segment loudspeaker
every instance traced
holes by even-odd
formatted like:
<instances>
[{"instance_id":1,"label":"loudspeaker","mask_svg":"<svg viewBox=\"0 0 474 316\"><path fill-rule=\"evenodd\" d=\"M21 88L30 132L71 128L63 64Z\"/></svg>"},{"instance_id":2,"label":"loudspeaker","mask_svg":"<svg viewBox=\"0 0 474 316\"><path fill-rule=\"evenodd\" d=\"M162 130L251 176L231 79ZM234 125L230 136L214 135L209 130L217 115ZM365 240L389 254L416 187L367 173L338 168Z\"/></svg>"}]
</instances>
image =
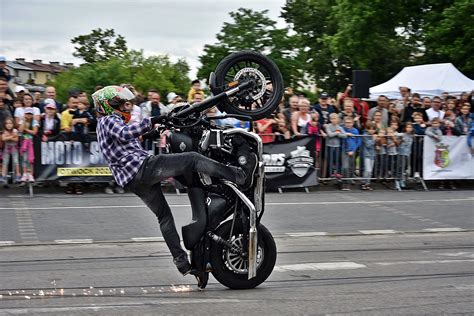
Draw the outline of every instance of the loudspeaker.
<instances>
[{"instance_id":1,"label":"loudspeaker","mask_svg":"<svg viewBox=\"0 0 474 316\"><path fill-rule=\"evenodd\" d=\"M368 70L353 70L353 82L352 80L353 85L352 89L354 98L369 98L370 78L370 74L372 73Z\"/></svg>"}]
</instances>

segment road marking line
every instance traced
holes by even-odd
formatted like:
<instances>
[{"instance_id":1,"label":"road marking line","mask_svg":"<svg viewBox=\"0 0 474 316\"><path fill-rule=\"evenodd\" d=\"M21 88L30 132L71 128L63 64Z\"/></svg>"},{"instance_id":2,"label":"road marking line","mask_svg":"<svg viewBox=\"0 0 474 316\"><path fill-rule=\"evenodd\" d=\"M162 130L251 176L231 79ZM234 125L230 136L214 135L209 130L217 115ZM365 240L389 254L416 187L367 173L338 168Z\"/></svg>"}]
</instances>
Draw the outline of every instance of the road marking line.
<instances>
[{"instance_id":1,"label":"road marking line","mask_svg":"<svg viewBox=\"0 0 474 316\"><path fill-rule=\"evenodd\" d=\"M283 272L287 272L288 270L295 271L310 271L315 270L313 271L334 270L343 270L354 269L365 268L368 266L353 262L328 262L326 263L307 263L299 264L283 265L275 266L274 271Z\"/></svg>"},{"instance_id":2,"label":"road marking line","mask_svg":"<svg viewBox=\"0 0 474 316\"><path fill-rule=\"evenodd\" d=\"M365 204L392 203L420 203L433 202L437 203L442 202L467 201L474 201L474 198L463 198L461 199L444 199L436 200L432 199L418 200L398 200L376 201L338 201L316 202L269 202L264 204L269 205L276 206L287 205L319 205L350 204ZM77 209L100 209L133 208L145 208L147 207L144 205L96 205L94 206L81 206L47 207L35 207L27 208L29 207L7 208L0 208L0 210L54 210ZM190 207L190 204L171 204L170 207Z\"/></svg>"},{"instance_id":3,"label":"road marking line","mask_svg":"<svg viewBox=\"0 0 474 316\"><path fill-rule=\"evenodd\" d=\"M453 263L457 263L474 262L474 259L459 259L457 260L428 260L412 261L408 261L388 262L377 262L374 264L385 266L397 265L410 264L436 264Z\"/></svg>"},{"instance_id":4,"label":"road marking line","mask_svg":"<svg viewBox=\"0 0 474 316\"><path fill-rule=\"evenodd\" d=\"M68 239L64 240L53 240L57 243L62 244L72 244L89 243L93 243L93 239Z\"/></svg>"},{"instance_id":5,"label":"road marking line","mask_svg":"<svg viewBox=\"0 0 474 316\"><path fill-rule=\"evenodd\" d=\"M370 234L394 234L398 233L397 231L393 230L359 230L360 233L369 235Z\"/></svg>"},{"instance_id":6,"label":"road marking line","mask_svg":"<svg viewBox=\"0 0 474 316\"><path fill-rule=\"evenodd\" d=\"M455 289L460 290L474 290L474 285L457 285L459 286L454 286Z\"/></svg>"},{"instance_id":7,"label":"road marking line","mask_svg":"<svg viewBox=\"0 0 474 316\"><path fill-rule=\"evenodd\" d=\"M295 232L293 233L285 233L285 235L287 235L291 237L304 237L321 236L325 236L329 234L326 232Z\"/></svg>"},{"instance_id":8,"label":"road marking line","mask_svg":"<svg viewBox=\"0 0 474 316\"><path fill-rule=\"evenodd\" d=\"M162 237L137 237L135 238L131 238L133 241L138 242L145 242L160 241L164 241L164 238Z\"/></svg>"},{"instance_id":9,"label":"road marking line","mask_svg":"<svg viewBox=\"0 0 474 316\"><path fill-rule=\"evenodd\" d=\"M13 241L0 241L0 246L6 246L11 245L16 243Z\"/></svg>"},{"instance_id":10,"label":"road marking line","mask_svg":"<svg viewBox=\"0 0 474 316\"><path fill-rule=\"evenodd\" d=\"M447 227L445 228L431 228L423 229L424 231L435 232L461 232L466 230L461 228L455 227Z\"/></svg>"}]
</instances>

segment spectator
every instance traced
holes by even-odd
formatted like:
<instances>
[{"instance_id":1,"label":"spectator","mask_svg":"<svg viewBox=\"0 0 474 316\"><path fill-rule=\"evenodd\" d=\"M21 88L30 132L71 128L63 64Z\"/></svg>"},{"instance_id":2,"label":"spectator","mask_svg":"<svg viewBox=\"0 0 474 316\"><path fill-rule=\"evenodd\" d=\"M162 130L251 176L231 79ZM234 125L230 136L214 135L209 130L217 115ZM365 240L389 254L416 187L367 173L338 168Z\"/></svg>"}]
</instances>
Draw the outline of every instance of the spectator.
<instances>
[{"instance_id":1,"label":"spectator","mask_svg":"<svg viewBox=\"0 0 474 316\"><path fill-rule=\"evenodd\" d=\"M374 116L376 112L380 112L382 116L382 122L386 127L389 121L389 117L387 107L388 109L389 102L388 98L384 95L380 95L377 100L377 106L370 109L368 115L368 119L372 121L374 121Z\"/></svg>"},{"instance_id":2,"label":"spectator","mask_svg":"<svg viewBox=\"0 0 474 316\"><path fill-rule=\"evenodd\" d=\"M193 103L194 99L196 93L203 94L204 94L203 90L201 88L201 83L198 79L191 81L191 85L192 85L188 93L188 97L187 99L189 103Z\"/></svg>"},{"instance_id":3,"label":"spectator","mask_svg":"<svg viewBox=\"0 0 474 316\"><path fill-rule=\"evenodd\" d=\"M403 117L402 122L404 123L408 122L412 122L413 117L413 113L418 112L416 113L421 113L423 116L423 118L426 122L428 119L428 115L427 117L426 111L423 107L423 104L420 99L420 95L418 93L414 93L411 100L406 107L403 112Z\"/></svg>"},{"instance_id":4,"label":"spectator","mask_svg":"<svg viewBox=\"0 0 474 316\"><path fill-rule=\"evenodd\" d=\"M323 126L330 123L330 119L329 117L331 113L335 113L336 111L334 107L328 103L329 95L327 92L322 92L319 97L319 103L318 103L312 108L315 110L319 113L319 122L321 126Z\"/></svg>"},{"instance_id":5,"label":"spectator","mask_svg":"<svg viewBox=\"0 0 474 316\"><path fill-rule=\"evenodd\" d=\"M406 183L405 181L407 174L407 168L412 149L413 144L414 140L414 131L413 126L411 122L407 122L404 128L404 132L401 135L401 139L398 148L397 174L398 184L396 182L396 187L401 189L406 187Z\"/></svg>"},{"instance_id":6,"label":"spectator","mask_svg":"<svg viewBox=\"0 0 474 316\"><path fill-rule=\"evenodd\" d=\"M193 94L193 99L192 99L190 104L199 103L203 101L204 99L204 94L202 93L197 92Z\"/></svg>"},{"instance_id":7,"label":"spectator","mask_svg":"<svg viewBox=\"0 0 474 316\"><path fill-rule=\"evenodd\" d=\"M23 100L22 106L20 107L15 108L15 114L14 112L15 119L17 126L21 126L21 125L24 120L25 114L25 109L30 107L33 111L34 115L34 119L37 123L38 122L40 118L40 113L41 115L39 108L37 108L33 107L33 98L31 94L27 93L23 95L23 97L22 102Z\"/></svg>"},{"instance_id":8,"label":"spectator","mask_svg":"<svg viewBox=\"0 0 474 316\"><path fill-rule=\"evenodd\" d=\"M347 98L351 99L353 102L354 112L358 114L361 117L358 121L358 125L362 128L364 127L366 123L369 118L368 114L369 112L369 108L368 103L358 98L352 98L350 97L352 89L353 84L349 84L346 88L345 92L339 97L338 95L339 102L338 103L339 105L342 100L342 102Z\"/></svg>"},{"instance_id":9,"label":"spectator","mask_svg":"<svg viewBox=\"0 0 474 316\"><path fill-rule=\"evenodd\" d=\"M442 101L440 97L435 96L432 100L432 105L430 109L426 110L426 113L428 117L428 121L430 122L435 118L439 119L439 121L443 121L445 112L441 109Z\"/></svg>"},{"instance_id":10,"label":"spectator","mask_svg":"<svg viewBox=\"0 0 474 316\"><path fill-rule=\"evenodd\" d=\"M0 98L0 134L4 129L4 125L5 119L6 119L13 116L12 115L11 112L7 109L4 102L2 98Z\"/></svg>"},{"instance_id":11,"label":"spectator","mask_svg":"<svg viewBox=\"0 0 474 316\"><path fill-rule=\"evenodd\" d=\"M377 132L376 147L375 145L376 153L376 161L375 165L377 166L377 170L376 175L377 173L377 178L385 178L386 176L387 160L387 144L386 129L384 128L382 129L378 129Z\"/></svg>"},{"instance_id":12,"label":"spectator","mask_svg":"<svg viewBox=\"0 0 474 316\"><path fill-rule=\"evenodd\" d=\"M310 103L308 99L304 98L300 98L298 105L298 111L292 113L291 124L291 130L294 136L302 136L303 134L307 134L307 126L311 119L309 112Z\"/></svg>"},{"instance_id":13,"label":"spectator","mask_svg":"<svg viewBox=\"0 0 474 316\"><path fill-rule=\"evenodd\" d=\"M299 107L299 97L295 95L294 95L290 97L289 102L289 107L282 111L287 127L290 127L291 125L291 118L293 113L298 111Z\"/></svg>"},{"instance_id":14,"label":"spectator","mask_svg":"<svg viewBox=\"0 0 474 316\"><path fill-rule=\"evenodd\" d=\"M385 130L385 129L387 126L388 125L383 122L383 116L382 112L378 111L375 111L374 114L372 122L376 125L377 130L377 134L380 130Z\"/></svg>"},{"instance_id":15,"label":"spectator","mask_svg":"<svg viewBox=\"0 0 474 316\"><path fill-rule=\"evenodd\" d=\"M0 56L0 77L5 79L7 82L11 80L12 78L7 68L6 69L6 64L7 60L6 59L4 56Z\"/></svg>"},{"instance_id":16,"label":"spectator","mask_svg":"<svg viewBox=\"0 0 474 316\"><path fill-rule=\"evenodd\" d=\"M355 158L357 150L360 146L361 142L358 129L354 127L354 118L347 116L344 119L344 125L343 129L346 135L343 145L342 165L343 171L343 176L346 178L352 178L355 168ZM342 189L344 191L350 190L350 181L346 180L343 184ZM345 102L353 100L347 99L346 98Z\"/></svg>"},{"instance_id":17,"label":"spectator","mask_svg":"<svg viewBox=\"0 0 474 316\"><path fill-rule=\"evenodd\" d=\"M363 190L367 190L371 191L373 190L370 184L375 161L375 145L377 138L376 131L376 127L374 123L368 122L366 126L363 136L362 141L363 139L363 152L362 152L364 171L363 178L364 176L364 181L361 187Z\"/></svg>"},{"instance_id":18,"label":"spectator","mask_svg":"<svg viewBox=\"0 0 474 316\"><path fill-rule=\"evenodd\" d=\"M387 160L388 166L389 176L393 178L395 177L396 167L396 163L398 151L397 149L400 142L395 129L389 126L386 130L387 134L386 139L387 143L386 146ZM395 182L396 187L394 187L398 190L400 190L399 183Z\"/></svg>"},{"instance_id":19,"label":"spectator","mask_svg":"<svg viewBox=\"0 0 474 316\"><path fill-rule=\"evenodd\" d=\"M34 100L33 107L35 107L40 108L40 104L42 101L42 96L41 92L34 92L33 96ZM41 108L40 111L41 113Z\"/></svg>"},{"instance_id":20,"label":"spectator","mask_svg":"<svg viewBox=\"0 0 474 316\"><path fill-rule=\"evenodd\" d=\"M167 94L167 99L168 103L167 107L170 112L172 110L182 102L182 98L174 92L171 92Z\"/></svg>"},{"instance_id":21,"label":"spectator","mask_svg":"<svg viewBox=\"0 0 474 316\"><path fill-rule=\"evenodd\" d=\"M270 118L266 118L256 121L257 128L257 132L260 136L262 140L262 143L270 143L274 141L275 137L273 133L273 128L277 123L276 119L272 117Z\"/></svg>"},{"instance_id":22,"label":"spectator","mask_svg":"<svg viewBox=\"0 0 474 316\"><path fill-rule=\"evenodd\" d=\"M281 141L291 139L291 133L286 124L284 120L278 120L277 122L277 126L275 134L275 140L277 141Z\"/></svg>"},{"instance_id":23,"label":"spectator","mask_svg":"<svg viewBox=\"0 0 474 316\"><path fill-rule=\"evenodd\" d=\"M61 131L66 140L70 140L72 135L73 119L74 114L79 104L79 99L75 96L70 96L67 103L66 108L63 112L62 110L60 121L61 121Z\"/></svg>"},{"instance_id":24,"label":"spectator","mask_svg":"<svg viewBox=\"0 0 474 316\"><path fill-rule=\"evenodd\" d=\"M329 166L328 170L331 177L342 178L341 171L340 161L341 157L341 139L347 137L342 127L339 125L340 121L339 117L337 113L331 113L329 116L330 124L323 125L325 129L327 136L326 140L326 144L328 151L328 162Z\"/></svg>"},{"instance_id":25,"label":"spectator","mask_svg":"<svg viewBox=\"0 0 474 316\"><path fill-rule=\"evenodd\" d=\"M3 102L5 106L6 109L10 111L12 116L13 116L14 112L13 103L14 98L8 93L9 91L8 86L8 82L5 78L0 76L0 98Z\"/></svg>"},{"instance_id":26,"label":"spectator","mask_svg":"<svg viewBox=\"0 0 474 316\"><path fill-rule=\"evenodd\" d=\"M400 98L396 103L396 108L399 113L400 113L405 109L409 102L411 94L411 89L407 87L403 86L401 86L400 88L399 86Z\"/></svg>"},{"instance_id":27,"label":"spectator","mask_svg":"<svg viewBox=\"0 0 474 316\"><path fill-rule=\"evenodd\" d=\"M425 135L425 131L427 127L427 125L425 122L421 113L416 112L416 113L413 114L413 119L414 123L413 124L413 128L416 136L417 135Z\"/></svg>"},{"instance_id":28,"label":"spectator","mask_svg":"<svg viewBox=\"0 0 474 316\"><path fill-rule=\"evenodd\" d=\"M23 174L20 180L22 182L34 182L35 180L33 176L34 172L33 167L35 158L34 153L33 142L33 138L38 132L39 123L34 118L34 109L31 107L26 107L24 110L24 119L21 124L19 130L23 137L20 152L22 156L23 168Z\"/></svg>"},{"instance_id":29,"label":"spectator","mask_svg":"<svg viewBox=\"0 0 474 316\"><path fill-rule=\"evenodd\" d=\"M87 98L81 97L80 96L78 104L78 108L73 112L72 119L72 140L79 141L85 146L86 150L90 149L89 148L90 139L88 135L89 129L88 131L88 126L93 119L92 115L87 111L89 104Z\"/></svg>"},{"instance_id":30,"label":"spectator","mask_svg":"<svg viewBox=\"0 0 474 316\"><path fill-rule=\"evenodd\" d=\"M424 97L422 103L422 107L425 111L425 113L427 109L431 108L431 104L432 102L431 98L427 97ZM428 119L427 116L425 121L429 120Z\"/></svg>"},{"instance_id":31,"label":"spectator","mask_svg":"<svg viewBox=\"0 0 474 316\"><path fill-rule=\"evenodd\" d=\"M42 116L40 121L40 125L39 132L40 130L41 140L44 142L55 139L59 134L61 125L60 118L57 112L55 100L51 99L44 99L45 106L44 107L45 112Z\"/></svg>"},{"instance_id":32,"label":"spectator","mask_svg":"<svg viewBox=\"0 0 474 316\"><path fill-rule=\"evenodd\" d=\"M340 112L339 115L341 122L345 122L345 117L349 117L353 119L353 124L355 128L359 129L361 128L360 119L360 115L356 114L354 111L354 103L352 99L350 98L345 98L343 102L343 111Z\"/></svg>"},{"instance_id":33,"label":"spectator","mask_svg":"<svg viewBox=\"0 0 474 316\"><path fill-rule=\"evenodd\" d=\"M28 93L26 89L22 86L18 85L15 87L15 91L16 97L18 97L22 99L26 92L27 93Z\"/></svg>"},{"instance_id":34,"label":"spectator","mask_svg":"<svg viewBox=\"0 0 474 316\"><path fill-rule=\"evenodd\" d=\"M155 116L164 115L168 113L168 110L166 106L160 102L161 100L160 94L157 92L151 92L149 95L149 100L147 101L142 109L142 117L145 118Z\"/></svg>"},{"instance_id":35,"label":"spectator","mask_svg":"<svg viewBox=\"0 0 474 316\"><path fill-rule=\"evenodd\" d=\"M425 135L429 136L431 138L436 142L440 142L441 141L441 137L443 134L441 127L441 122L439 118L434 118L431 122L431 126L426 129L425 131Z\"/></svg>"},{"instance_id":36,"label":"spectator","mask_svg":"<svg viewBox=\"0 0 474 316\"><path fill-rule=\"evenodd\" d=\"M63 109L63 104L62 104L56 100L56 91L55 87L51 86L47 86L44 93L45 97L45 100L41 101L43 102L40 102L39 108L42 113L44 113L45 109L44 108L46 104L45 101L47 99L51 99L54 100L56 107L56 109L58 113L62 111Z\"/></svg>"},{"instance_id":37,"label":"spectator","mask_svg":"<svg viewBox=\"0 0 474 316\"><path fill-rule=\"evenodd\" d=\"M443 134L447 136L458 136L462 135L461 131L458 131L455 126L456 115L455 115L453 111L449 110L448 109L445 113L444 121L442 126Z\"/></svg>"},{"instance_id":38,"label":"spectator","mask_svg":"<svg viewBox=\"0 0 474 316\"><path fill-rule=\"evenodd\" d=\"M463 135L467 135L469 131L469 129L473 120L470 116L470 105L466 104L467 105L462 105L460 111L460 115L456 118L455 122L455 126L458 131Z\"/></svg>"},{"instance_id":39,"label":"spectator","mask_svg":"<svg viewBox=\"0 0 474 316\"><path fill-rule=\"evenodd\" d=\"M7 179L8 169L11 158L12 164L12 171L14 172L13 176L14 182L20 182L19 157L18 153L19 137L19 133L17 129L15 129L15 124L14 119L10 116L5 119L2 123L5 128L1 136L1 140L4 142L2 158L3 156L2 175L0 178L0 183L7 184Z\"/></svg>"},{"instance_id":40,"label":"spectator","mask_svg":"<svg viewBox=\"0 0 474 316\"><path fill-rule=\"evenodd\" d=\"M319 114L318 112L315 112L311 113L311 120L307 125L307 135L311 135L316 137L316 152L319 153L321 148L321 137L325 137L327 136L319 124Z\"/></svg>"},{"instance_id":41,"label":"spectator","mask_svg":"<svg viewBox=\"0 0 474 316\"><path fill-rule=\"evenodd\" d=\"M456 101L456 99L455 98L451 98L446 101L446 107L445 111L451 111L456 114L457 114Z\"/></svg>"}]
</instances>

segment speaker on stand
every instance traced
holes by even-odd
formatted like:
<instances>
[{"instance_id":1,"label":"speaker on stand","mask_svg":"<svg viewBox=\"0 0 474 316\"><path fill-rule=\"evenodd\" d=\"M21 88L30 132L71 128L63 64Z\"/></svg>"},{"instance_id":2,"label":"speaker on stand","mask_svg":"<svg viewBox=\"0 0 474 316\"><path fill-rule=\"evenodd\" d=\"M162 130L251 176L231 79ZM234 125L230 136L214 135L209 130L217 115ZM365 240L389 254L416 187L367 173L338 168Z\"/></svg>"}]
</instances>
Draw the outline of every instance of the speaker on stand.
<instances>
[{"instance_id":1,"label":"speaker on stand","mask_svg":"<svg viewBox=\"0 0 474 316\"><path fill-rule=\"evenodd\" d=\"M353 70L353 78L352 97L357 98L369 98L370 81L370 77L371 73L370 70Z\"/></svg>"}]
</instances>

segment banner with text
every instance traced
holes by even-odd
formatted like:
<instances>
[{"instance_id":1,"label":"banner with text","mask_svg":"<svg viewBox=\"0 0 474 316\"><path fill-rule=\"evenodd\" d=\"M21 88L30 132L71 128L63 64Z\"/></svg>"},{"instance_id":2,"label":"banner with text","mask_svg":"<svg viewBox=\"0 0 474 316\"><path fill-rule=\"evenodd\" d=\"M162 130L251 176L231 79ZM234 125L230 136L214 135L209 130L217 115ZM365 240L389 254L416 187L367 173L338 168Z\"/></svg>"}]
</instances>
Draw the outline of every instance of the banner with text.
<instances>
[{"instance_id":1,"label":"banner with text","mask_svg":"<svg viewBox=\"0 0 474 316\"><path fill-rule=\"evenodd\" d=\"M438 142L425 135L424 140L423 167L423 177L425 180L462 179L474 179L474 158L471 154L471 150L467 143L467 136L441 136L441 140Z\"/></svg>"},{"instance_id":2,"label":"banner with text","mask_svg":"<svg viewBox=\"0 0 474 316\"><path fill-rule=\"evenodd\" d=\"M35 173L37 180L44 181L63 180L69 182L107 182L112 180L112 175L103 156L102 155L97 141L91 139L90 143L86 144L76 141L59 141L35 142Z\"/></svg>"},{"instance_id":3,"label":"banner with text","mask_svg":"<svg viewBox=\"0 0 474 316\"><path fill-rule=\"evenodd\" d=\"M317 172L314 166L315 158L315 139L311 137L306 137L297 139L279 142L264 144L263 149L264 153L263 156L265 165L266 183L266 187L270 189L289 187L306 187L318 185Z\"/></svg>"}]
</instances>

